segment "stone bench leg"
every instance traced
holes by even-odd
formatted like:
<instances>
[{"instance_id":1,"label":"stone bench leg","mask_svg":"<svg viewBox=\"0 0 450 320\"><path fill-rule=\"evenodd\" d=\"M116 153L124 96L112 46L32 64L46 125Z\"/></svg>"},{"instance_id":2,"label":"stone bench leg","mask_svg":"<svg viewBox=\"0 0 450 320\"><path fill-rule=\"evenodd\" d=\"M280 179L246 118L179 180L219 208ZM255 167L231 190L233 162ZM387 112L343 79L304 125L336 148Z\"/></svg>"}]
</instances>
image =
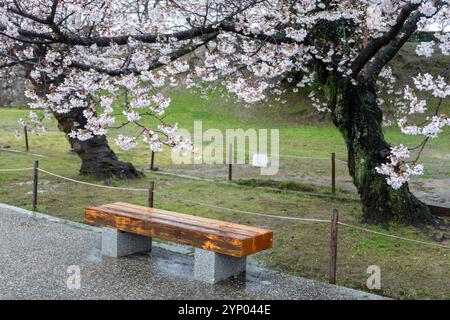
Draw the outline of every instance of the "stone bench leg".
<instances>
[{"instance_id":1,"label":"stone bench leg","mask_svg":"<svg viewBox=\"0 0 450 320\"><path fill-rule=\"evenodd\" d=\"M142 252L150 251L152 248L152 238L143 236L121 231L114 229L104 227L102 230L102 254L108 256L117 258L135 253Z\"/></svg>"},{"instance_id":2,"label":"stone bench leg","mask_svg":"<svg viewBox=\"0 0 450 320\"><path fill-rule=\"evenodd\" d=\"M194 278L197 280L213 284L231 277L241 275L246 269L246 257L242 258L238 258L210 251L199 249L195 249L194 274Z\"/></svg>"}]
</instances>

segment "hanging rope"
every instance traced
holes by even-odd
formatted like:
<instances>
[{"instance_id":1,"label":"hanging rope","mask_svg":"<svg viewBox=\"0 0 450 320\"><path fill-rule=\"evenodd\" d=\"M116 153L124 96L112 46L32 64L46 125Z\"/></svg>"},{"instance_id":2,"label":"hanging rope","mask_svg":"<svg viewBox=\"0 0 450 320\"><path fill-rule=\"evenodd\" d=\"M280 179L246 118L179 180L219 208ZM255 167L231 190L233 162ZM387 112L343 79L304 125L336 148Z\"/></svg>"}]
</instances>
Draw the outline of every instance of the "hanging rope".
<instances>
[{"instance_id":1,"label":"hanging rope","mask_svg":"<svg viewBox=\"0 0 450 320\"><path fill-rule=\"evenodd\" d=\"M31 167L29 168L24 168L8 169L0 169L0 172L10 172L23 171L27 171L35 169Z\"/></svg>"},{"instance_id":2,"label":"hanging rope","mask_svg":"<svg viewBox=\"0 0 450 320\"><path fill-rule=\"evenodd\" d=\"M393 235L375 231L373 230L366 229L361 227L354 226L346 223L340 222L338 222L338 224L344 226L362 231L387 237L392 238L418 243L426 245L438 247L448 249L450 249L450 246L441 245L418 240L412 239L407 238Z\"/></svg>"},{"instance_id":3,"label":"hanging rope","mask_svg":"<svg viewBox=\"0 0 450 320\"><path fill-rule=\"evenodd\" d=\"M223 210L235 212L257 216L261 216L263 217L280 219L289 220L293 220L313 222L330 223L330 220L326 220L313 218L304 218L287 216L283 216L266 214L255 212L236 209L219 206L202 202L184 199L165 194L160 194L172 199L180 201L194 204L211 208Z\"/></svg>"},{"instance_id":4,"label":"hanging rope","mask_svg":"<svg viewBox=\"0 0 450 320\"><path fill-rule=\"evenodd\" d=\"M73 179L50 172L40 168L38 168L38 170L49 175L57 177L61 179L62 179L76 183L90 186L104 188L118 190L126 191L130 191L147 192L148 190L149 189L137 188L132 188L118 187L108 186L90 183Z\"/></svg>"},{"instance_id":5,"label":"hanging rope","mask_svg":"<svg viewBox=\"0 0 450 320\"><path fill-rule=\"evenodd\" d=\"M331 221L329 220L313 218L302 218L298 217L274 215L268 214L225 207L215 205L203 202L185 199L183 198L157 192L154 192L162 196L176 200L201 206L244 214L269 218L276 219L296 221L314 222L321 223L331 223ZM431 243L419 240L412 239L380 232L356 226L341 222L337 224L347 227L373 234L400 240L446 249L450 249L449 246ZM77 180L53 173L44 169L38 168L38 170L44 173L61 179L80 184L95 187L117 190L127 191L148 192L148 189L140 188L133 188L117 187L95 184ZM14 169L0 169L0 172L4 172L25 171L32 170L35 168L16 168Z\"/></svg>"},{"instance_id":6,"label":"hanging rope","mask_svg":"<svg viewBox=\"0 0 450 320\"><path fill-rule=\"evenodd\" d=\"M10 149L0 148L0 151L16 153L19 153L27 155L39 157L44 158L49 158L49 157L44 155L32 153L18 150Z\"/></svg>"}]
</instances>

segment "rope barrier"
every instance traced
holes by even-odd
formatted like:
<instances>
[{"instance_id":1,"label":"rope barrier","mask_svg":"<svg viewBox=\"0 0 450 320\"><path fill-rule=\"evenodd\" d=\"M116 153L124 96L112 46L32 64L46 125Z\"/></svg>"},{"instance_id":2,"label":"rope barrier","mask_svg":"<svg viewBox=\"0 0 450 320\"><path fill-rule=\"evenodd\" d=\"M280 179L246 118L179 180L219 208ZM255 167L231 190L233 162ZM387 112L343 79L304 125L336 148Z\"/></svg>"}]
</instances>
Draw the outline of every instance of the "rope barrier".
<instances>
[{"instance_id":1,"label":"rope barrier","mask_svg":"<svg viewBox=\"0 0 450 320\"><path fill-rule=\"evenodd\" d=\"M208 207L224 210L236 212L258 216L281 219L303 221L312 222L327 223L331 223L331 220L318 219L314 218L305 218L286 216L282 216L266 214L255 212L241 210L223 207L205 203L191 200L177 198L169 195L163 195L173 199ZM355 226L342 222L338 222L340 225L371 233L392 238L413 242L425 245L433 246L441 248L450 249L450 246L441 245L413 239L392 235L367 229L360 227Z\"/></svg>"},{"instance_id":2,"label":"rope barrier","mask_svg":"<svg viewBox=\"0 0 450 320\"><path fill-rule=\"evenodd\" d=\"M266 214L229 208L218 206L196 201L184 199L177 198L169 195L164 195L167 197L178 200L203 206L224 210L236 212L258 216L281 219L290 220L294 220L312 222L327 223L331 223L331 220L318 219L314 218L302 218L298 217L282 216ZM388 237L422 244L432 246L448 249L450 249L450 246L441 245L413 239L397 236L375 231L351 225L343 222L338 222L338 224L348 227L375 234Z\"/></svg>"},{"instance_id":3,"label":"rope barrier","mask_svg":"<svg viewBox=\"0 0 450 320\"><path fill-rule=\"evenodd\" d=\"M219 206L202 202L185 199L167 194L163 194L159 192L154 192L165 197L184 202L206 207L222 210L270 218L288 220L323 223L331 223L331 221L329 220L313 218L304 218L288 216L273 215L250 211L236 209ZM356 226L341 222L338 222L339 225L374 234L391 238L417 243L424 245L432 246L446 249L450 249L450 246L441 245L413 239L392 235ZM76 183L96 187L126 191L131 191L148 192L148 189L140 188L133 188L115 187L95 184L77 180L53 173L44 169L38 168L39 171L58 178ZM0 169L0 171L20 171L31 170L35 168L19 168L15 169Z\"/></svg>"},{"instance_id":4,"label":"rope barrier","mask_svg":"<svg viewBox=\"0 0 450 320\"><path fill-rule=\"evenodd\" d=\"M321 157L310 157L302 156L286 155L281 155L280 153L279 157L282 158L289 158L302 159L319 160L330 160L329 158Z\"/></svg>"},{"instance_id":5,"label":"rope barrier","mask_svg":"<svg viewBox=\"0 0 450 320\"><path fill-rule=\"evenodd\" d=\"M309 157L305 156L287 155L279 154L278 156L281 158L292 158L299 159L318 160L330 160L330 158L322 157ZM45 158L49 158L49 157L44 155L27 152L13 149L10 149L0 148L0 151L18 153L40 157ZM345 163L347 163L347 161L336 158L336 160Z\"/></svg>"},{"instance_id":6,"label":"rope barrier","mask_svg":"<svg viewBox=\"0 0 450 320\"><path fill-rule=\"evenodd\" d=\"M407 241L413 242L426 245L439 247L441 248L450 249L450 246L441 245L439 244L435 244L423 241L412 239L407 238L393 235L380 232L360 227L341 222L338 222L338 224L344 226L348 227L362 231L383 236L402 240Z\"/></svg>"},{"instance_id":7,"label":"rope barrier","mask_svg":"<svg viewBox=\"0 0 450 320\"><path fill-rule=\"evenodd\" d=\"M330 158L320 157L309 157L303 156L285 155L279 155L280 158L288 158L301 159L318 160L323 160L330 161ZM347 161L336 158L336 160L342 163L347 163Z\"/></svg>"},{"instance_id":8,"label":"rope barrier","mask_svg":"<svg viewBox=\"0 0 450 320\"><path fill-rule=\"evenodd\" d=\"M27 152L13 149L10 149L0 148L0 151L16 153L26 154L27 155L39 157L44 158L49 158L49 157L44 155L32 153Z\"/></svg>"},{"instance_id":9,"label":"rope barrier","mask_svg":"<svg viewBox=\"0 0 450 320\"><path fill-rule=\"evenodd\" d=\"M8 172L23 171L33 170L35 168L29 167L31 168L24 168L8 169L0 169L0 172Z\"/></svg>"},{"instance_id":10,"label":"rope barrier","mask_svg":"<svg viewBox=\"0 0 450 320\"><path fill-rule=\"evenodd\" d=\"M262 186L250 187L242 184L232 183L215 179L206 178L195 176L179 174L165 170L152 171L148 171L148 169L143 168L142 170L149 173L160 175L166 175L184 179L189 179L197 181L203 181L210 182L223 185L228 186L232 185L233 187L244 188L260 188L264 189L278 192L282 192L294 194L300 194L308 196L313 196L317 197L334 199L338 200L353 201L359 201L359 199L357 198L341 196L337 195L320 193L316 192L311 192L298 190L280 189L275 188L266 186Z\"/></svg>"},{"instance_id":11,"label":"rope barrier","mask_svg":"<svg viewBox=\"0 0 450 320\"><path fill-rule=\"evenodd\" d=\"M172 176L180 178L187 179L202 181L218 183L222 183L222 181L219 181L214 179L188 175L180 174L172 172L159 170L157 171L149 171L144 168L145 169L140 169L147 172L157 174ZM223 184L225 184L229 185L229 183L227 182L223 182Z\"/></svg>"},{"instance_id":12,"label":"rope barrier","mask_svg":"<svg viewBox=\"0 0 450 320\"><path fill-rule=\"evenodd\" d=\"M40 168L38 168L38 170L47 174L69 181L80 184L88 185L90 186L104 188L117 190L128 191L133 191L146 192L149 190L147 189L131 188L117 187L101 185L85 182L77 180L63 176L50 172Z\"/></svg>"},{"instance_id":13,"label":"rope barrier","mask_svg":"<svg viewBox=\"0 0 450 320\"><path fill-rule=\"evenodd\" d=\"M292 155L278 154L278 157L281 158L289 158L300 159L319 160L325 160L330 161L330 158L328 157L318 157L300 156ZM235 149L235 151L243 153L241 152L245 152L244 153L251 150L243 149ZM336 160L341 162L343 163L347 163L347 161L336 158ZM271 158L277 157L273 155L272 154Z\"/></svg>"},{"instance_id":14,"label":"rope barrier","mask_svg":"<svg viewBox=\"0 0 450 320\"><path fill-rule=\"evenodd\" d=\"M332 222L329 220L318 219L312 218L304 218L287 216L283 216L266 214L255 212L247 211L236 209L218 206L202 202L178 198L170 195L164 194L166 195L160 194L162 195L172 199L181 201L198 205L217 209L236 212L258 216L288 220L295 220L311 222L328 223Z\"/></svg>"}]
</instances>

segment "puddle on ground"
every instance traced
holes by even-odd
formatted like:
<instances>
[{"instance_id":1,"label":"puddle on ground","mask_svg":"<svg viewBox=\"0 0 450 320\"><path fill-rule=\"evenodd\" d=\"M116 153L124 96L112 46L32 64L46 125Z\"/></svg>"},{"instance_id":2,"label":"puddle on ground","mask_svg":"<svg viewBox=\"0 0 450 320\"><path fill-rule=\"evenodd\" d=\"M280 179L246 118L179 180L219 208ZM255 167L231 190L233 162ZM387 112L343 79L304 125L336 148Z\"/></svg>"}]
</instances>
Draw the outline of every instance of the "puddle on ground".
<instances>
[{"instance_id":1,"label":"puddle on ground","mask_svg":"<svg viewBox=\"0 0 450 320\"><path fill-rule=\"evenodd\" d=\"M148 258L149 263L154 267L156 267L161 273L179 277L184 278L192 278L194 270L193 265L193 258L189 256L182 254L165 250L166 249L153 248Z\"/></svg>"},{"instance_id":2,"label":"puddle on ground","mask_svg":"<svg viewBox=\"0 0 450 320\"><path fill-rule=\"evenodd\" d=\"M194 268L194 258L193 256L167 250L167 248L154 248L147 258L150 266L162 274L193 280ZM238 288L249 290L257 290L263 287L272 285L270 278L270 273L265 269L252 263L251 266L248 262L247 267L247 272L243 275L218 283L222 286L232 286L235 288L240 287Z\"/></svg>"},{"instance_id":3,"label":"puddle on ground","mask_svg":"<svg viewBox=\"0 0 450 320\"><path fill-rule=\"evenodd\" d=\"M89 251L86 259L88 262L95 263L101 263L102 261L102 253L100 248L96 247L94 248L93 248Z\"/></svg>"}]
</instances>

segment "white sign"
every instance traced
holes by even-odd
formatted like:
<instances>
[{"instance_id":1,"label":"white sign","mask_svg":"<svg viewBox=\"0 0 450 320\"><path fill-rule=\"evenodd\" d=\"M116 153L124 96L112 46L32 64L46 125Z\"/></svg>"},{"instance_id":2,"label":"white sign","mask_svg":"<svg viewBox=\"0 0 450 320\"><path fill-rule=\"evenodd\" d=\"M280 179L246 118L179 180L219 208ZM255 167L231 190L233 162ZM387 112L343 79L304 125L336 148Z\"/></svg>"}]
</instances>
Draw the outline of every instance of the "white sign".
<instances>
[{"instance_id":1,"label":"white sign","mask_svg":"<svg viewBox=\"0 0 450 320\"><path fill-rule=\"evenodd\" d=\"M252 165L258 167L267 167L268 163L268 158L266 154L254 154L253 157L252 161Z\"/></svg>"}]
</instances>

